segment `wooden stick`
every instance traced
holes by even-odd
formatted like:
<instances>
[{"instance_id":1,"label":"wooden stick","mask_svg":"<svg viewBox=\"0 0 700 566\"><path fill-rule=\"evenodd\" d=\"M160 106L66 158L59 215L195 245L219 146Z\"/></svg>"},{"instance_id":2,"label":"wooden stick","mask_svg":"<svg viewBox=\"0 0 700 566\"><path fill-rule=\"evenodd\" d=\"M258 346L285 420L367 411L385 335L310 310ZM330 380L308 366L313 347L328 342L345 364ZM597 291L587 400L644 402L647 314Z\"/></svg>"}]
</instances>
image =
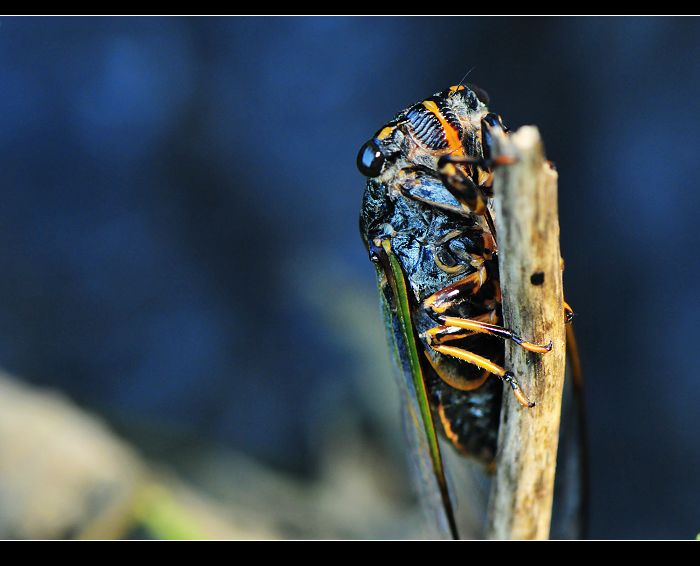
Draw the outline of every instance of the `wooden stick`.
<instances>
[{"instance_id":1,"label":"wooden stick","mask_svg":"<svg viewBox=\"0 0 700 566\"><path fill-rule=\"evenodd\" d=\"M497 471L492 485L487 536L493 539L545 539L549 537L565 364L565 330L557 203L557 174L545 159L543 145L537 128L527 125L510 136L498 135L495 141L495 154L516 157L515 164L497 167L494 180L497 239L505 326L513 329L527 340L537 343L554 343L551 352L543 355L528 352L511 343L507 343L505 367L513 372L526 395L537 404L534 408L523 408L516 400L509 387L505 385L496 461Z\"/></svg>"}]
</instances>

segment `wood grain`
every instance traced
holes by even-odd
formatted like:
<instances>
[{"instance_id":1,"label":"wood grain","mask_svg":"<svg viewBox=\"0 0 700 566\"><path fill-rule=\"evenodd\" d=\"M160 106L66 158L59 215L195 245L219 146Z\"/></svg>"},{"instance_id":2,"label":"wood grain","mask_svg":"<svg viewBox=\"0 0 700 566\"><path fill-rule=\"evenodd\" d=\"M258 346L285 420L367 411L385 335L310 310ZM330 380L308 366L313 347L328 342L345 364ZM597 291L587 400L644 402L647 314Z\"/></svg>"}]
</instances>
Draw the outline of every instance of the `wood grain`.
<instances>
[{"instance_id":1,"label":"wood grain","mask_svg":"<svg viewBox=\"0 0 700 566\"><path fill-rule=\"evenodd\" d=\"M494 539L545 539L549 537L565 364L565 331L557 195L557 174L546 160L539 130L527 125L510 136L498 135L495 140L495 154L515 157L517 162L496 168L494 184L494 204L505 327L513 329L525 339L538 343L553 343L552 351L543 355L530 353L510 342L506 346L506 368L514 373L526 395L537 404L532 408L523 408L512 395L509 387L505 387L498 444L497 467L490 498L487 537Z\"/></svg>"}]
</instances>

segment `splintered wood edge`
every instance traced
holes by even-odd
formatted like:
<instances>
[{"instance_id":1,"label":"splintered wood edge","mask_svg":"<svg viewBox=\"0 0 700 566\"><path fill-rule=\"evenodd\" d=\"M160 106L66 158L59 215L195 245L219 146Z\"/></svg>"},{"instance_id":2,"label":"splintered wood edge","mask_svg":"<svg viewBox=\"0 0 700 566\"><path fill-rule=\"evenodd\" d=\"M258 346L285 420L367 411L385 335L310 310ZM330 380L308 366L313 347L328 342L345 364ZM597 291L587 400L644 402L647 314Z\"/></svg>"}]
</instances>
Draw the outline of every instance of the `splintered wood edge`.
<instances>
[{"instance_id":1,"label":"splintered wood edge","mask_svg":"<svg viewBox=\"0 0 700 566\"><path fill-rule=\"evenodd\" d=\"M503 300L504 324L527 340L544 344L552 340L552 350L544 355L527 352L510 341L506 345L505 367L514 373L523 391L537 406L524 409L515 399L509 386L504 386L495 475L490 496L487 537L497 539L545 539L549 537L565 364L565 333L557 195L557 173L546 160L542 141L537 127L526 126L509 136L495 135L495 156L510 156L516 159L515 163L496 167L494 183L494 206L497 235L500 278Z\"/></svg>"}]
</instances>

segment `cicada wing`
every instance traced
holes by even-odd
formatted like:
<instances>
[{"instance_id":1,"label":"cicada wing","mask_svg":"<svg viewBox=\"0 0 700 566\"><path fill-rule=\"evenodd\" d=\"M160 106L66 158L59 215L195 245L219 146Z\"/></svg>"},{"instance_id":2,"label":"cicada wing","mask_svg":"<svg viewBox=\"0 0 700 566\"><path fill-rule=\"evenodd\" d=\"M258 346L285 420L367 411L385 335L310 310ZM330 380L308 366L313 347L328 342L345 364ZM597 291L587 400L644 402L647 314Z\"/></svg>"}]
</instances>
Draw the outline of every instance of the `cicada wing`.
<instances>
[{"instance_id":1,"label":"cicada wing","mask_svg":"<svg viewBox=\"0 0 700 566\"><path fill-rule=\"evenodd\" d=\"M377 272L387 330L395 364L400 371L399 385L407 415L404 420L410 442L416 455L417 469L417 481L424 508L432 510L439 535L451 538L458 538L452 503L448 489L440 447L432 415L419 352L419 343L411 318L411 306L406 282L401 265L391 249L390 242L386 240L372 251L378 261Z\"/></svg>"},{"instance_id":2,"label":"cicada wing","mask_svg":"<svg viewBox=\"0 0 700 566\"><path fill-rule=\"evenodd\" d=\"M448 442L441 442L446 447L443 451L443 457L450 494L454 503L456 521L461 539L484 539L486 532L488 505L491 489L492 477L483 464L475 459L467 457L457 451Z\"/></svg>"},{"instance_id":3,"label":"cicada wing","mask_svg":"<svg viewBox=\"0 0 700 566\"><path fill-rule=\"evenodd\" d=\"M396 382L401 395L402 423L409 446L409 464L414 484L418 489L418 494L422 508L427 512L428 536L449 539L454 537L450 527L449 511L446 511L439 480L434 471L432 455L423 424L423 419L412 377L411 368L407 358L408 354L407 339L402 330L401 325L384 292L381 292L383 313L395 368ZM381 288L381 275L380 277L380 291L387 291Z\"/></svg>"},{"instance_id":4,"label":"cicada wing","mask_svg":"<svg viewBox=\"0 0 700 566\"><path fill-rule=\"evenodd\" d=\"M550 539L576 539L585 538L587 522L588 477L583 386L580 365L573 328L570 324L567 328L567 350L568 354L567 375L564 388L555 484L554 491L554 499Z\"/></svg>"}]
</instances>

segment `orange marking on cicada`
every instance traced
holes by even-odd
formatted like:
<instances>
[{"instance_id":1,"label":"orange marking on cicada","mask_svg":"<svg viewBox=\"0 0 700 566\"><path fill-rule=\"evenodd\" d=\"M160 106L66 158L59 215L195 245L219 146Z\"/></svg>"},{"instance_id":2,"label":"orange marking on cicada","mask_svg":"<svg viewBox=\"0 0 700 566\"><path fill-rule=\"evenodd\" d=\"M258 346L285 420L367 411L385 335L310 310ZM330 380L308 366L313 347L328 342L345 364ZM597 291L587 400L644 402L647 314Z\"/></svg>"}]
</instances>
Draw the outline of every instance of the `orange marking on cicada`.
<instances>
[{"instance_id":1,"label":"orange marking on cicada","mask_svg":"<svg viewBox=\"0 0 700 566\"><path fill-rule=\"evenodd\" d=\"M438 404L438 415L442 424L443 430L446 436L452 443L458 449L463 451L464 449L459 440L459 438L452 428L451 424L446 415L442 404Z\"/></svg>"},{"instance_id":2,"label":"orange marking on cicada","mask_svg":"<svg viewBox=\"0 0 700 566\"><path fill-rule=\"evenodd\" d=\"M393 133L396 128L395 126L386 126L376 135L376 139L383 140L387 138Z\"/></svg>"},{"instance_id":3,"label":"orange marking on cicada","mask_svg":"<svg viewBox=\"0 0 700 566\"><path fill-rule=\"evenodd\" d=\"M435 102L431 100L426 100L421 104L428 110L438 119L444 131L448 145L453 155L462 155L464 153L461 140L458 132L443 116Z\"/></svg>"}]
</instances>

